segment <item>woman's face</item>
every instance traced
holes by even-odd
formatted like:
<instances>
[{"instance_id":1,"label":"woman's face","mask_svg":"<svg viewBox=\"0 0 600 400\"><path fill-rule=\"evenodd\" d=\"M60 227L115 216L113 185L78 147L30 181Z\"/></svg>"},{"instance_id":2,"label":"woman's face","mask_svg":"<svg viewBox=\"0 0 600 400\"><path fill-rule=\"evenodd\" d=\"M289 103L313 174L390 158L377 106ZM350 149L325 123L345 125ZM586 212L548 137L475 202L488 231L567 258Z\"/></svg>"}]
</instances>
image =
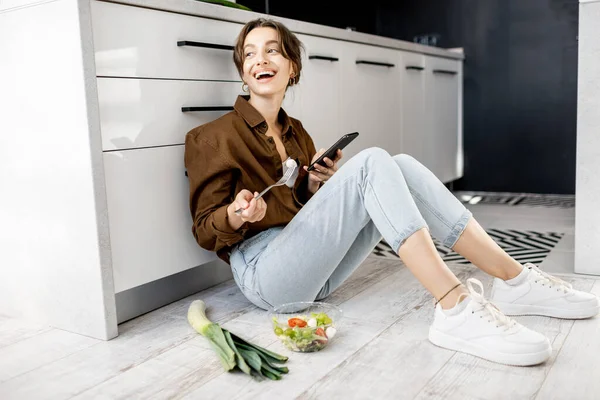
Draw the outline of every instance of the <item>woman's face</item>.
<instances>
[{"instance_id":1,"label":"woman's face","mask_svg":"<svg viewBox=\"0 0 600 400\"><path fill-rule=\"evenodd\" d=\"M284 94L290 78L293 74L293 66L291 61L282 56L278 40L278 35L275 29L264 27L258 27L249 32L244 41L244 51L243 80L248 86L251 93L261 96L271 96L275 94Z\"/></svg>"}]
</instances>

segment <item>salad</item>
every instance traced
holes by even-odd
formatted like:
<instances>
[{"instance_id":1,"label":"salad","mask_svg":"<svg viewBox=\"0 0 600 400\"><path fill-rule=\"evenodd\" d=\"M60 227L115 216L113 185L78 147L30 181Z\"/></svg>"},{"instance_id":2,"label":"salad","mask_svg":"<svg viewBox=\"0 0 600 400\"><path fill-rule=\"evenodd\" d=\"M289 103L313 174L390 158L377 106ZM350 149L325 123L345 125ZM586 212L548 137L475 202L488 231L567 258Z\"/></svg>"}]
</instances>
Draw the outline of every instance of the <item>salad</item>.
<instances>
[{"instance_id":1,"label":"salad","mask_svg":"<svg viewBox=\"0 0 600 400\"><path fill-rule=\"evenodd\" d=\"M325 313L316 313L312 312L310 316L302 315L295 316L287 319L287 321L281 322L276 317L272 317L274 329L274 332L289 350L302 352L311 352L320 350L327 345L328 341L336 334L336 330L330 317Z\"/></svg>"}]
</instances>

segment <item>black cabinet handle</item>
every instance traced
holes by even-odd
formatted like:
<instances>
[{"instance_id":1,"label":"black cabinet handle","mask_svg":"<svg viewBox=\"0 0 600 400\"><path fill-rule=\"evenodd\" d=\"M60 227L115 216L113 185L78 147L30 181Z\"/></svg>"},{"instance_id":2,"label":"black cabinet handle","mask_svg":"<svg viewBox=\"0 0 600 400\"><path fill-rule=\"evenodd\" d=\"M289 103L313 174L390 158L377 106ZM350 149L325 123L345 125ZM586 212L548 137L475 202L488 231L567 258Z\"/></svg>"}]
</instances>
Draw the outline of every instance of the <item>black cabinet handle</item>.
<instances>
[{"instance_id":1,"label":"black cabinet handle","mask_svg":"<svg viewBox=\"0 0 600 400\"><path fill-rule=\"evenodd\" d=\"M182 107L182 112L199 112L218 111L230 111L234 109L234 107L232 106L207 106L205 107Z\"/></svg>"},{"instance_id":2,"label":"black cabinet handle","mask_svg":"<svg viewBox=\"0 0 600 400\"><path fill-rule=\"evenodd\" d=\"M391 67L395 67L395 64L394 64L379 62L364 60L356 60L356 64L364 64L378 66Z\"/></svg>"},{"instance_id":3,"label":"black cabinet handle","mask_svg":"<svg viewBox=\"0 0 600 400\"><path fill-rule=\"evenodd\" d=\"M339 61L339 58L326 56L315 55L311 55L307 58L311 59L322 60L328 61L335 62Z\"/></svg>"},{"instance_id":4,"label":"black cabinet handle","mask_svg":"<svg viewBox=\"0 0 600 400\"><path fill-rule=\"evenodd\" d=\"M199 47L216 49L227 50L234 50L234 47L230 45L225 45L209 43L204 42L186 41L178 41L176 45L180 47L185 46Z\"/></svg>"},{"instance_id":5,"label":"black cabinet handle","mask_svg":"<svg viewBox=\"0 0 600 400\"><path fill-rule=\"evenodd\" d=\"M447 70L443 70L435 69L434 68L433 73L442 74L451 75L455 75L458 73L455 71Z\"/></svg>"},{"instance_id":6,"label":"black cabinet handle","mask_svg":"<svg viewBox=\"0 0 600 400\"><path fill-rule=\"evenodd\" d=\"M424 70L424 67L419 66L415 66L409 65L407 67L406 65L406 70L413 70L420 71Z\"/></svg>"}]
</instances>

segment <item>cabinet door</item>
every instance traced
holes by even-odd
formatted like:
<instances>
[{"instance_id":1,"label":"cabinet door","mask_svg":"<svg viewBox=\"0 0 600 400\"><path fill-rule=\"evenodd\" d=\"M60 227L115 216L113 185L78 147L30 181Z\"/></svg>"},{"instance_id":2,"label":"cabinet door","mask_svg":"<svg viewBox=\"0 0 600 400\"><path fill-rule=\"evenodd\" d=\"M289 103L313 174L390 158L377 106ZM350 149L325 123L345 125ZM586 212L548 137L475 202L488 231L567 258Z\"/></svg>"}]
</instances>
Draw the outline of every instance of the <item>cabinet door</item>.
<instances>
[{"instance_id":1,"label":"cabinet door","mask_svg":"<svg viewBox=\"0 0 600 400\"><path fill-rule=\"evenodd\" d=\"M462 176L462 120L460 115L462 111L462 65L460 61L431 56L427 56L426 62L427 68L427 97L426 118L430 124L430 133L435 143L434 160L432 170L441 181L446 182L454 180Z\"/></svg>"},{"instance_id":2,"label":"cabinet door","mask_svg":"<svg viewBox=\"0 0 600 400\"><path fill-rule=\"evenodd\" d=\"M104 162L115 290L116 293L189 269L216 259L215 254L204 250L198 246L191 232L192 220L188 206L189 186L183 164L184 145L135 150L104 152Z\"/></svg>"},{"instance_id":3,"label":"cabinet door","mask_svg":"<svg viewBox=\"0 0 600 400\"><path fill-rule=\"evenodd\" d=\"M343 84L341 90L342 119L342 128L344 132L358 131L361 135L343 152L349 157L368 147L379 147L385 149L392 155L402 153L401 116L401 76L400 72L402 56L400 51L367 45L351 43L344 43Z\"/></svg>"},{"instance_id":4,"label":"cabinet door","mask_svg":"<svg viewBox=\"0 0 600 400\"><path fill-rule=\"evenodd\" d=\"M428 126L426 118L426 105L425 101L426 85L426 74L425 59L424 55L410 52L402 52L402 59L401 69L402 79L402 148L403 152L410 155L429 168L434 168L435 155L434 154L435 144Z\"/></svg>"},{"instance_id":5,"label":"cabinet door","mask_svg":"<svg viewBox=\"0 0 600 400\"><path fill-rule=\"evenodd\" d=\"M341 81L341 51L339 41L299 34L298 38L304 43L305 50L302 61L303 65L301 79L294 96L296 101L300 102L302 111L302 122L304 127L311 136L317 149L322 148L329 148L343 133L340 128L340 105L339 101Z\"/></svg>"}]
</instances>

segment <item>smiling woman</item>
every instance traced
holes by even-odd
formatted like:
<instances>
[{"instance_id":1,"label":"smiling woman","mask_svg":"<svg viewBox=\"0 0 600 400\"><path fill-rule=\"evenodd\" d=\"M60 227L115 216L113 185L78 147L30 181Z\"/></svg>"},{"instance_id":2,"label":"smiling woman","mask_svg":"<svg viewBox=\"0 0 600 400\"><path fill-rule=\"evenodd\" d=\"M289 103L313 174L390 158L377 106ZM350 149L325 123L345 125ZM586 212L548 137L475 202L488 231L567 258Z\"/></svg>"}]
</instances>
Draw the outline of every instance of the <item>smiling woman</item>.
<instances>
[{"instance_id":1,"label":"smiling woman","mask_svg":"<svg viewBox=\"0 0 600 400\"><path fill-rule=\"evenodd\" d=\"M294 35L281 24L275 21L263 19L257 19L246 25L240 33L234 51L234 61L239 73L248 89L264 95L283 95L288 87L299 82L302 67L301 60L302 44Z\"/></svg>"},{"instance_id":2,"label":"smiling woman","mask_svg":"<svg viewBox=\"0 0 600 400\"><path fill-rule=\"evenodd\" d=\"M315 163L315 170L308 171L308 163L317 160L324 150L317 152L312 139L300 121L287 115L282 106L286 90L300 81L302 44L294 34L278 21L257 19L247 23L240 32L234 50L234 62L248 95L238 97L232 112L190 131L186 136L185 161L190 183L190 206L193 219L192 232L201 247L215 252L230 265L236 283L247 299L262 309L273 309L282 304L326 299L358 268L383 237L436 300L434 320L428 338L438 346L475 355L493 361L513 365L533 365L545 361L551 354L551 345L546 337L524 327L506 316L483 296L483 287L479 281L470 278L465 288L441 258L432 240L433 236L494 277L494 302L508 311L574 318L589 317L599 312L598 300L595 296L574 290L561 281L546 275L534 266L524 267L499 247L487 234L464 206L433 173L411 156L404 154L391 155L381 148L367 148L351 158L337 171L342 152L338 149L335 159L324 158L324 164ZM289 184L274 187L261 198L258 193L284 176L288 157L302 166Z\"/></svg>"}]
</instances>

